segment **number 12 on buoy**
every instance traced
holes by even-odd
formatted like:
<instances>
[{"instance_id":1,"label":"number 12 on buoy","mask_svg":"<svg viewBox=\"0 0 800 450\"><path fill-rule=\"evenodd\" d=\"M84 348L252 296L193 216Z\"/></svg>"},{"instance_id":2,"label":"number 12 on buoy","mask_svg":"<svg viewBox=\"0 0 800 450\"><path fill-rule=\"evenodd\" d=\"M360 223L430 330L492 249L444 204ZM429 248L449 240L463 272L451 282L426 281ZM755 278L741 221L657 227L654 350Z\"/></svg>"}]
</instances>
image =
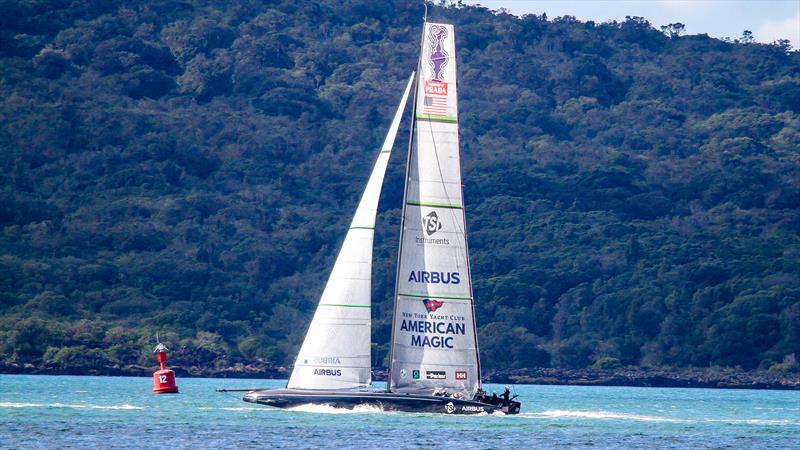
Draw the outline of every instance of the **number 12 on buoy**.
<instances>
[{"instance_id":1,"label":"number 12 on buoy","mask_svg":"<svg viewBox=\"0 0 800 450\"><path fill-rule=\"evenodd\" d=\"M165 345L159 342L154 350L157 360L160 365L160 370L153 373L153 381L154 383L153 392L157 394L170 393L179 393L178 388L176 384L174 371L166 368L167 358L167 349Z\"/></svg>"}]
</instances>

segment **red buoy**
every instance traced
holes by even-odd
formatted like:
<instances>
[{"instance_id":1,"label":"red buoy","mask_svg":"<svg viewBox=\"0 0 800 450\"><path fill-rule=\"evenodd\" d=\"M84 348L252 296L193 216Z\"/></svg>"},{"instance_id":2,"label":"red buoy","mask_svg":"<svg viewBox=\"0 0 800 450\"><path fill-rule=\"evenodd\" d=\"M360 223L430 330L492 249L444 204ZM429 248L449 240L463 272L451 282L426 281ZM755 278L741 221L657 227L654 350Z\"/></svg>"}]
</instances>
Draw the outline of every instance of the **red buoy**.
<instances>
[{"instance_id":1,"label":"red buoy","mask_svg":"<svg viewBox=\"0 0 800 450\"><path fill-rule=\"evenodd\" d=\"M174 371L166 368L167 358L166 352L168 349L161 343L158 344L154 351L157 359L160 365L160 370L153 373L153 381L154 383L153 392L157 394L170 393L178 393L178 388L176 384Z\"/></svg>"}]
</instances>

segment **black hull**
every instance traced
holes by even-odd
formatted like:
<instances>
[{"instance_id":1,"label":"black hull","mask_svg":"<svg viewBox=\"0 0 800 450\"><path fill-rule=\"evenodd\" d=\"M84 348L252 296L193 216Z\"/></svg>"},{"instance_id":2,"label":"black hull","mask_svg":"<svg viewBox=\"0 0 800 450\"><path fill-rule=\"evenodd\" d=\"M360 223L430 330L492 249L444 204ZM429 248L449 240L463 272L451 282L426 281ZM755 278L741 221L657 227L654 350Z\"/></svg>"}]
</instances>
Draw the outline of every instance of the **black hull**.
<instances>
[{"instance_id":1,"label":"black hull","mask_svg":"<svg viewBox=\"0 0 800 450\"><path fill-rule=\"evenodd\" d=\"M520 402L509 402L505 405L495 405L475 401L436 396L365 391L338 391L283 389L269 389L248 392L242 400L248 402L281 408L289 408L309 404L322 404L340 408L351 409L363 405L376 407L386 411L394 411L424 413L463 414L472 414L501 412L507 414L519 414Z\"/></svg>"}]
</instances>

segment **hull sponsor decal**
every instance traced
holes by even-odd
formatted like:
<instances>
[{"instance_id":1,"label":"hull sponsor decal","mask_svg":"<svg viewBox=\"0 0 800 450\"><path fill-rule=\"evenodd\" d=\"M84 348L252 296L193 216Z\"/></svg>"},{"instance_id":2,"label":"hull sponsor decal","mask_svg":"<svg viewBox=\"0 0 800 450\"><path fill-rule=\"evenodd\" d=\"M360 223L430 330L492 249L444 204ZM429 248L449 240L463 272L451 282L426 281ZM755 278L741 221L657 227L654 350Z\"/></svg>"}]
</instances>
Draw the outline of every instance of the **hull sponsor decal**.
<instances>
[{"instance_id":1,"label":"hull sponsor decal","mask_svg":"<svg viewBox=\"0 0 800 450\"><path fill-rule=\"evenodd\" d=\"M447 378L446 376L446 372L444 371L426 371L426 378L432 380L442 380Z\"/></svg>"}]
</instances>

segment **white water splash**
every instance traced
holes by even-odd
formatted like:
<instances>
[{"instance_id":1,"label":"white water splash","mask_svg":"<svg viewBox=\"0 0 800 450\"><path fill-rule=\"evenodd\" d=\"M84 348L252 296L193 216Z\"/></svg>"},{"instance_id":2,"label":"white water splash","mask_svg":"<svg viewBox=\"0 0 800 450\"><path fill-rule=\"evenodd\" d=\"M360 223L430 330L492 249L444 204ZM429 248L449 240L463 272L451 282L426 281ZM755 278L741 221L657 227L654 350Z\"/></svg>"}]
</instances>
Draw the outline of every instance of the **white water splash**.
<instances>
[{"instance_id":1,"label":"white water splash","mask_svg":"<svg viewBox=\"0 0 800 450\"><path fill-rule=\"evenodd\" d=\"M597 419L606 419L625 420L654 422L663 422L674 423L687 422L686 420L664 417L605 411L601 410L595 411L563 410L547 410L539 413L527 412L519 415L525 417L548 418L560 418L565 417L574 418Z\"/></svg>"},{"instance_id":2,"label":"white water splash","mask_svg":"<svg viewBox=\"0 0 800 450\"><path fill-rule=\"evenodd\" d=\"M382 408L372 405L356 405L353 409L339 408L326 404L307 404L305 405L301 405L287 409L291 411L308 412L314 413L335 414L367 413L382 412Z\"/></svg>"},{"instance_id":3,"label":"white water splash","mask_svg":"<svg viewBox=\"0 0 800 450\"><path fill-rule=\"evenodd\" d=\"M80 404L65 404L59 403L45 404L27 403L5 402L0 402L0 408L62 408L85 409L100 409L123 410L139 410L146 409L143 407L126 404L120 405L102 405Z\"/></svg>"}]
</instances>

